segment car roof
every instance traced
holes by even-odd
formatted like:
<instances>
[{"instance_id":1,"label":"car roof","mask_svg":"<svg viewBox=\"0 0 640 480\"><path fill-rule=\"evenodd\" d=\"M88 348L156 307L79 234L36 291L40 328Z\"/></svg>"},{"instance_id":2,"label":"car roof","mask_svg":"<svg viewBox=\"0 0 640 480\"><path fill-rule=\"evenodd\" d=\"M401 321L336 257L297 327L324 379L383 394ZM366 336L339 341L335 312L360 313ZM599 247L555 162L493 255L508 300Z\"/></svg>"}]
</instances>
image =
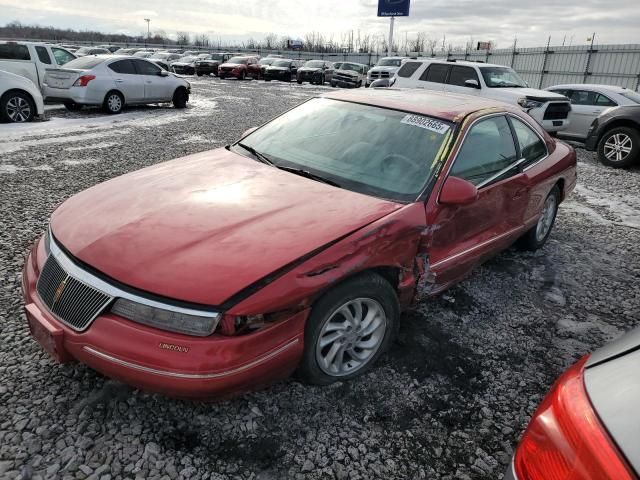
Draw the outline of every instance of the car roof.
<instances>
[{"instance_id":1,"label":"car roof","mask_svg":"<svg viewBox=\"0 0 640 480\"><path fill-rule=\"evenodd\" d=\"M482 62L476 62L460 60L455 60L453 61L445 59L435 58L420 58L416 59L409 59L410 62L431 63L436 63L454 65L460 65L476 67L489 67L510 68L510 67L503 65L486 63Z\"/></svg>"},{"instance_id":2,"label":"car roof","mask_svg":"<svg viewBox=\"0 0 640 480\"><path fill-rule=\"evenodd\" d=\"M379 107L411 112L423 115L436 117L454 122L458 122L460 118L482 110L499 108L505 111L519 111L516 108L501 102L473 96L418 89L397 89L393 88L377 89L355 89L326 94L323 98L366 104Z\"/></svg>"},{"instance_id":3,"label":"car roof","mask_svg":"<svg viewBox=\"0 0 640 480\"><path fill-rule=\"evenodd\" d=\"M613 92L620 92L629 91L629 89L620 86L600 84L564 84L562 85L556 85L546 88L549 89L571 89L593 91L603 90Z\"/></svg>"}]
</instances>

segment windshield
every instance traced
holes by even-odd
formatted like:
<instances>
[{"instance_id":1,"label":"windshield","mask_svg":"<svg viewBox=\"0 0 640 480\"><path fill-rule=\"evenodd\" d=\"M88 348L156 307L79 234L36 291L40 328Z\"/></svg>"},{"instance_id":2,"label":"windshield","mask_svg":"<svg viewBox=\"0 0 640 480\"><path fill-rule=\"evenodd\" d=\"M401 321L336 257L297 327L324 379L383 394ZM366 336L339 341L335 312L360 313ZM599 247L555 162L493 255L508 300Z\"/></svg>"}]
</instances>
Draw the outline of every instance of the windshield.
<instances>
[{"instance_id":1,"label":"windshield","mask_svg":"<svg viewBox=\"0 0 640 480\"><path fill-rule=\"evenodd\" d=\"M212 54L209 56L211 60L220 61L224 60L223 59L223 55L221 54Z\"/></svg>"},{"instance_id":2,"label":"windshield","mask_svg":"<svg viewBox=\"0 0 640 480\"><path fill-rule=\"evenodd\" d=\"M227 63L234 64L246 64L248 59L243 57L231 57L233 58L229 59Z\"/></svg>"},{"instance_id":3,"label":"windshield","mask_svg":"<svg viewBox=\"0 0 640 480\"><path fill-rule=\"evenodd\" d=\"M193 56L186 56L179 59L178 62L185 63L191 63L197 60L197 57Z\"/></svg>"},{"instance_id":4,"label":"windshield","mask_svg":"<svg viewBox=\"0 0 640 480\"><path fill-rule=\"evenodd\" d=\"M635 103L640 104L640 94L632 91L624 91L626 92L621 92L620 95L634 102Z\"/></svg>"},{"instance_id":5,"label":"windshield","mask_svg":"<svg viewBox=\"0 0 640 480\"><path fill-rule=\"evenodd\" d=\"M345 62L341 65L340 69L343 70L355 71L356 72L362 73L363 69L363 65L354 64Z\"/></svg>"},{"instance_id":6,"label":"windshield","mask_svg":"<svg viewBox=\"0 0 640 480\"><path fill-rule=\"evenodd\" d=\"M276 60L272 65L272 66L277 67L290 67L291 63L291 60Z\"/></svg>"},{"instance_id":7,"label":"windshield","mask_svg":"<svg viewBox=\"0 0 640 480\"><path fill-rule=\"evenodd\" d=\"M155 53L155 54L150 57L150 58L155 59L166 59L172 54L168 53Z\"/></svg>"},{"instance_id":8,"label":"windshield","mask_svg":"<svg viewBox=\"0 0 640 480\"><path fill-rule=\"evenodd\" d=\"M89 56L85 57L80 57L70 61L64 65L65 68L87 70L92 68L105 61L106 59L104 58Z\"/></svg>"},{"instance_id":9,"label":"windshield","mask_svg":"<svg viewBox=\"0 0 640 480\"><path fill-rule=\"evenodd\" d=\"M378 66L389 66L400 67L401 65L401 59L395 59L383 58L375 65Z\"/></svg>"},{"instance_id":10,"label":"windshield","mask_svg":"<svg viewBox=\"0 0 640 480\"><path fill-rule=\"evenodd\" d=\"M487 86L491 88L516 87L520 87L522 88L527 87L526 82L512 69L507 67L479 67Z\"/></svg>"},{"instance_id":11,"label":"windshield","mask_svg":"<svg viewBox=\"0 0 640 480\"><path fill-rule=\"evenodd\" d=\"M277 59L271 58L263 58L265 59L261 59L259 63L261 65L272 65L275 61Z\"/></svg>"},{"instance_id":12,"label":"windshield","mask_svg":"<svg viewBox=\"0 0 640 480\"><path fill-rule=\"evenodd\" d=\"M324 62L322 61L307 61L309 62L305 63L304 67L313 68L321 68L324 66Z\"/></svg>"},{"instance_id":13,"label":"windshield","mask_svg":"<svg viewBox=\"0 0 640 480\"><path fill-rule=\"evenodd\" d=\"M309 101L274 120L243 139L241 143L267 157L276 166L301 169L322 177L352 191L402 202L415 201L436 171L438 154L453 128L451 123L437 119L394 110L328 99L318 98ZM238 154L249 155L245 149L236 144L233 148Z\"/></svg>"}]
</instances>

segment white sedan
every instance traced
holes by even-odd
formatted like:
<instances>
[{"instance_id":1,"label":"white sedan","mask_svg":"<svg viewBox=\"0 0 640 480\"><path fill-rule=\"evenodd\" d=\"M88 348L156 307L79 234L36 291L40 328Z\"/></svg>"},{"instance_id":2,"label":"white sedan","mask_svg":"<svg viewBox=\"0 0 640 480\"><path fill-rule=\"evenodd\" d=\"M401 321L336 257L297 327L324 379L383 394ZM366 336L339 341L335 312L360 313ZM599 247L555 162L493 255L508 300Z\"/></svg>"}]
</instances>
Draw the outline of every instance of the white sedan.
<instances>
[{"instance_id":1,"label":"white sedan","mask_svg":"<svg viewBox=\"0 0 640 480\"><path fill-rule=\"evenodd\" d=\"M127 56L98 55L81 57L70 62L61 69L47 69L44 88L45 99L49 103L62 102L68 110L78 110L85 105L102 106L107 113L118 114L128 105L172 102L176 108L185 108L190 96L190 83L180 77L161 68L149 60Z\"/></svg>"},{"instance_id":2,"label":"white sedan","mask_svg":"<svg viewBox=\"0 0 640 480\"><path fill-rule=\"evenodd\" d=\"M570 99L572 106L572 110L570 114L570 123L567 128L558 133L558 137L581 141L586 140L589 129L594 120L606 110L613 107L622 106L640 105L640 94L631 90L619 86L588 84L568 84L549 87L545 90L564 95Z\"/></svg>"},{"instance_id":3,"label":"white sedan","mask_svg":"<svg viewBox=\"0 0 640 480\"><path fill-rule=\"evenodd\" d=\"M36 85L28 78L4 71L0 71L0 120L6 122L20 123L32 121L36 116L44 115L44 104L42 95Z\"/></svg>"}]
</instances>

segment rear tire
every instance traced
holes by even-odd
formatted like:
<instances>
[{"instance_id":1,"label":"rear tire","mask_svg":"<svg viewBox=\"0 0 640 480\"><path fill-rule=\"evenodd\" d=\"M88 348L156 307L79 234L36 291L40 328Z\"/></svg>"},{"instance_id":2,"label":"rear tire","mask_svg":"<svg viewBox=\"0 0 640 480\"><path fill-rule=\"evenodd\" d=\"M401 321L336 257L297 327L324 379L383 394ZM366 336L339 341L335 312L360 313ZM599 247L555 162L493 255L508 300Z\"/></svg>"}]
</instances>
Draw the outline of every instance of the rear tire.
<instances>
[{"instance_id":1,"label":"rear tire","mask_svg":"<svg viewBox=\"0 0 640 480\"><path fill-rule=\"evenodd\" d=\"M299 84L302 84L304 82L301 80L297 80L298 85Z\"/></svg>"},{"instance_id":2,"label":"rear tire","mask_svg":"<svg viewBox=\"0 0 640 480\"><path fill-rule=\"evenodd\" d=\"M113 114L119 114L123 111L125 103L124 98L120 92L116 91L111 91L106 94L103 104L103 109L106 113Z\"/></svg>"},{"instance_id":3,"label":"rear tire","mask_svg":"<svg viewBox=\"0 0 640 480\"><path fill-rule=\"evenodd\" d=\"M189 99L189 95L185 88L178 88L174 93L172 101L174 107L178 109L182 109L186 108Z\"/></svg>"},{"instance_id":4,"label":"rear tire","mask_svg":"<svg viewBox=\"0 0 640 480\"><path fill-rule=\"evenodd\" d=\"M64 105L67 110L70 111L74 112L75 111L80 111L83 107L83 106L74 102L65 102Z\"/></svg>"},{"instance_id":5,"label":"rear tire","mask_svg":"<svg viewBox=\"0 0 640 480\"><path fill-rule=\"evenodd\" d=\"M396 293L389 283L377 274L367 273L343 282L323 295L313 306L305 327L303 357L297 373L300 378L307 383L319 385L327 385L340 380L348 380L366 373L389 347L399 327L400 309Z\"/></svg>"},{"instance_id":6,"label":"rear tire","mask_svg":"<svg viewBox=\"0 0 640 480\"><path fill-rule=\"evenodd\" d=\"M518 240L516 244L520 249L525 250L534 251L542 248L547 241L554 226L561 197L560 190L556 184L550 192L545 201L541 215L537 223Z\"/></svg>"},{"instance_id":7,"label":"rear tire","mask_svg":"<svg viewBox=\"0 0 640 480\"><path fill-rule=\"evenodd\" d=\"M0 118L3 122L18 123L24 123L32 121L35 117L36 113L36 108L33 99L26 92L18 91L12 91L5 93L0 100Z\"/></svg>"},{"instance_id":8,"label":"rear tire","mask_svg":"<svg viewBox=\"0 0 640 480\"><path fill-rule=\"evenodd\" d=\"M598 158L602 164L615 168L626 168L631 166L637 161L640 156L640 132L636 129L625 127L619 127L606 132L601 139L597 147Z\"/></svg>"}]
</instances>

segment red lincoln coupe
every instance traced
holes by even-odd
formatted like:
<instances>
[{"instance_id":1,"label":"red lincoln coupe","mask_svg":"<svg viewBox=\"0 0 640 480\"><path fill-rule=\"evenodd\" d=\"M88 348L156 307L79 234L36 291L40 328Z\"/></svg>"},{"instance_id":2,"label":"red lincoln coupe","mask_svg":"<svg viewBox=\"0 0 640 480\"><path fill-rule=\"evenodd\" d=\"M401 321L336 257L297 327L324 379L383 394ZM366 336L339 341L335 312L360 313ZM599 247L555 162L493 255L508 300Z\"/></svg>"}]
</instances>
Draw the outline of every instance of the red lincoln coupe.
<instances>
[{"instance_id":1,"label":"red lincoln coupe","mask_svg":"<svg viewBox=\"0 0 640 480\"><path fill-rule=\"evenodd\" d=\"M178 397L211 398L249 390L288 376L295 370L308 383L325 384L363 374L388 347L400 323L400 313L418 299L438 293L464 278L475 266L517 241L525 248L536 249L544 245L552 229L558 206L576 184L576 156L572 148L549 137L531 118L516 108L467 96L387 89L338 93L308 101L248 134L231 146L156 165L100 184L67 200L53 213L47 234L36 243L24 266L23 288L31 334L59 361L79 360L100 372L138 387Z\"/></svg>"}]
</instances>

